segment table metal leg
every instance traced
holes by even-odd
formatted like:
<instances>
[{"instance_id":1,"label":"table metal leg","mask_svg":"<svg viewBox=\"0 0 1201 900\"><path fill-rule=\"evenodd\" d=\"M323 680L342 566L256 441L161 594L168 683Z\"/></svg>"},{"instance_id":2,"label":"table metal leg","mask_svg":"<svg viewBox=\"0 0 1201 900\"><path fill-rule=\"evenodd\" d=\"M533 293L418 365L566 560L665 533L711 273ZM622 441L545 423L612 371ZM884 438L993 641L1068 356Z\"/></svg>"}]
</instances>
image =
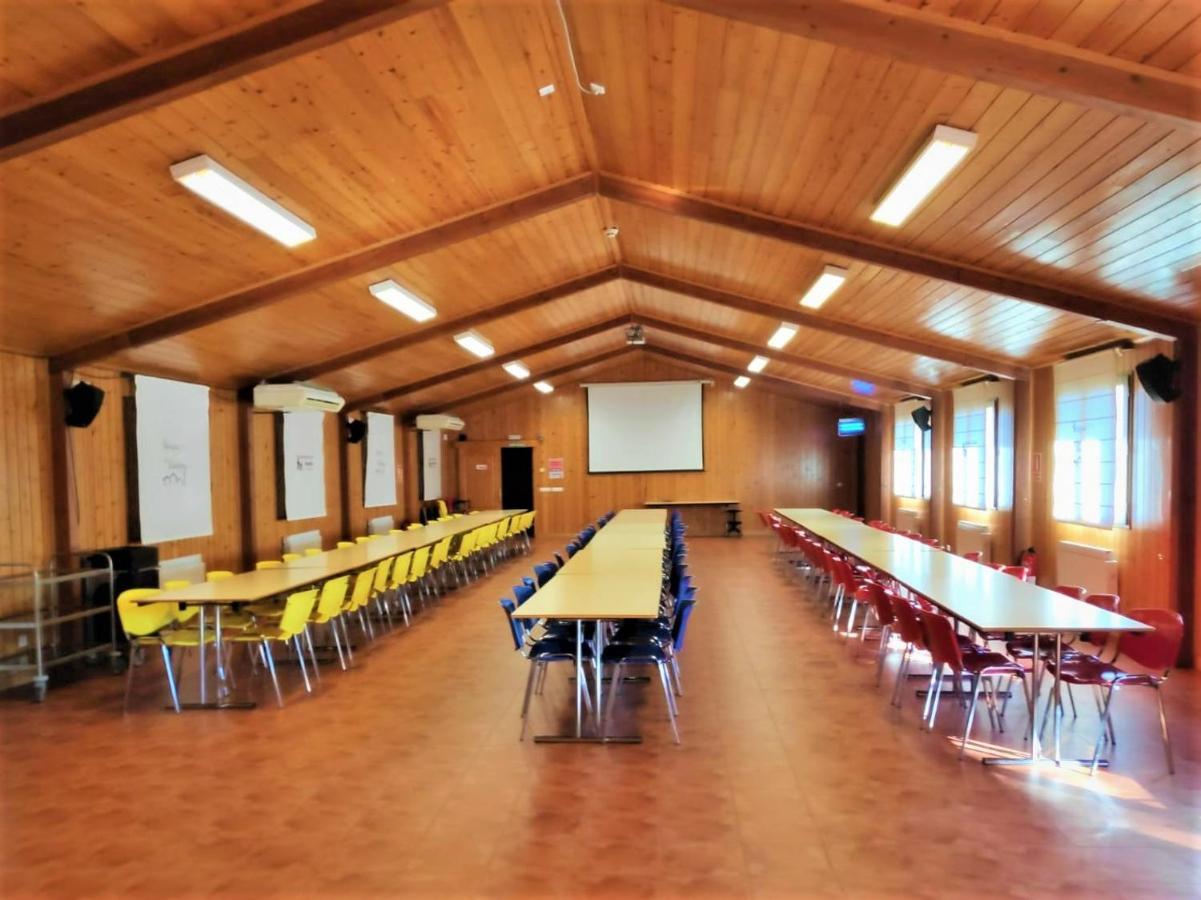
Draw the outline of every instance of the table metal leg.
<instances>
[{"instance_id":1,"label":"table metal leg","mask_svg":"<svg viewBox=\"0 0 1201 900\"><path fill-rule=\"evenodd\" d=\"M1037 711L1037 699L1039 679L1039 634L1034 632L1033 637L1031 668L1031 688L1029 692L1028 707L1029 730L1028 737L1030 748L1029 756L1016 757L985 757L980 761L985 765L1033 765L1040 762L1040 752L1038 744Z\"/></svg>"},{"instance_id":2,"label":"table metal leg","mask_svg":"<svg viewBox=\"0 0 1201 900\"><path fill-rule=\"evenodd\" d=\"M578 741L582 736L582 706L583 692L586 688L583 672L583 624L582 620L576 620L576 675L577 679L575 687L576 703L575 736Z\"/></svg>"},{"instance_id":3,"label":"table metal leg","mask_svg":"<svg viewBox=\"0 0 1201 900\"><path fill-rule=\"evenodd\" d=\"M216 655L217 689L217 700L209 702L207 696L206 637L206 608L201 604L198 619L200 675L199 702L180 704L181 709L253 709L257 704L253 701L237 701L230 699L224 660L224 651L221 622L221 605L214 605L214 651Z\"/></svg>"},{"instance_id":4,"label":"table metal leg","mask_svg":"<svg viewBox=\"0 0 1201 900\"><path fill-rule=\"evenodd\" d=\"M206 610L204 605L200 605L198 619L199 645L198 649L199 665L199 689L200 705L207 704L207 677L206 654Z\"/></svg>"}]
</instances>

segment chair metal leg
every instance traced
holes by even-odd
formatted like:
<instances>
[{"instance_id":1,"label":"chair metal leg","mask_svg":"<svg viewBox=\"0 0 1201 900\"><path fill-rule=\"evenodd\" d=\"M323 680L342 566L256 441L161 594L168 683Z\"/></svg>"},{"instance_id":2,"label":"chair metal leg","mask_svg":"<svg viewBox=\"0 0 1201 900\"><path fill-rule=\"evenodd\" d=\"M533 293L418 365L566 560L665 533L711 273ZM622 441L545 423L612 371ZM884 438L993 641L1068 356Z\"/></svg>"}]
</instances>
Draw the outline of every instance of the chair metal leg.
<instances>
[{"instance_id":1,"label":"chair metal leg","mask_svg":"<svg viewBox=\"0 0 1201 900\"><path fill-rule=\"evenodd\" d=\"M966 745L971 729L975 714L981 683L983 679L977 674L973 679L970 703L959 755L959 759L962 760L965 753Z\"/></svg>"},{"instance_id":2,"label":"chair metal leg","mask_svg":"<svg viewBox=\"0 0 1201 900\"><path fill-rule=\"evenodd\" d=\"M899 665L895 684L891 701L891 705L899 708L901 704L901 689L907 673L910 659L913 648L913 644L907 644L902 655Z\"/></svg>"},{"instance_id":3,"label":"chair metal leg","mask_svg":"<svg viewBox=\"0 0 1201 900\"><path fill-rule=\"evenodd\" d=\"M311 636L311 627L306 627L304 632L305 642L308 648L310 658L315 676L318 683L321 681L321 675Z\"/></svg>"},{"instance_id":4,"label":"chair metal leg","mask_svg":"<svg viewBox=\"0 0 1201 900\"><path fill-rule=\"evenodd\" d=\"M935 685L933 701L927 725L927 732L933 731L938 711L940 707L941 694L943 690L943 681L940 671L938 680ZM951 673L957 684L961 673L953 672Z\"/></svg>"},{"instance_id":5,"label":"chair metal leg","mask_svg":"<svg viewBox=\"0 0 1201 900\"><path fill-rule=\"evenodd\" d=\"M677 712L669 683L669 676L667 671L666 664L661 662L658 666L660 678L664 694L667 702L669 719L675 744L680 744L680 738L676 721Z\"/></svg>"},{"instance_id":6,"label":"chair metal leg","mask_svg":"<svg viewBox=\"0 0 1201 900\"><path fill-rule=\"evenodd\" d=\"M354 660L352 643L347 622L347 615L345 614L338 617L334 622L341 623L342 632L346 647L346 651L348 663L352 664Z\"/></svg>"},{"instance_id":7,"label":"chair metal leg","mask_svg":"<svg viewBox=\"0 0 1201 900\"><path fill-rule=\"evenodd\" d=\"M924 729L931 716L930 710L935 699L936 687L941 685L941 679L943 666L941 663L933 666L926 692L926 697L921 716L920 723L920 727Z\"/></svg>"},{"instance_id":8,"label":"chair metal leg","mask_svg":"<svg viewBox=\"0 0 1201 900\"><path fill-rule=\"evenodd\" d=\"M683 696L684 692L683 691L678 662L677 657L673 654L670 659L670 663L675 679L675 691L678 696Z\"/></svg>"},{"instance_id":9,"label":"chair metal leg","mask_svg":"<svg viewBox=\"0 0 1201 900\"><path fill-rule=\"evenodd\" d=\"M338 623L340 616L330 619L328 623L339 661L340 668L345 671L347 667L346 661L342 646Z\"/></svg>"},{"instance_id":10,"label":"chair metal leg","mask_svg":"<svg viewBox=\"0 0 1201 900\"><path fill-rule=\"evenodd\" d=\"M278 680L273 657L268 641L264 640L261 645L262 649L263 661L269 672L277 698L277 702L280 708L284 708L284 703Z\"/></svg>"},{"instance_id":11,"label":"chair metal leg","mask_svg":"<svg viewBox=\"0 0 1201 900\"><path fill-rule=\"evenodd\" d=\"M1112 703L1118 688L1116 684L1110 687L1106 695L1105 704L1102 719L1102 726L1094 748L1094 752L1089 771L1090 777L1094 775L1098 766L1102 744L1107 730L1107 724L1111 715L1112 707Z\"/></svg>"},{"instance_id":12,"label":"chair metal leg","mask_svg":"<svg viewBox=\"0 0 1201 900\"><path fill-rule=\"evenodd\" d=\"M300 636L296 635L293 639L293 644L296 650L297 658L304 680L306 692L312 693L312 686L309 677L304 657L304 650L302 645Z\"/></svg>"},{"instance_id":13,"label":"chair metal leg","mask_svg":"<svg viewBox=\"0 0 1201 900\"><path fill-rule=\"evenodd\" d=\"M128 713L129 702L131 693L137 650L137 645L131 641L129 645L129 655L127 667L127 673L124 700L124 712Z\"/></svg>"},{"instance_id":14,"label":"chair metal leg","mask_svg":"<svg viewBox=\"0 0 1201 900\"><path fill-rule=\"evenodd\" d=\"M1169 774L1174 774L1174 764L1169 729L1164 705L1160 688L1156 685L1155 690L1157 699L1161 729L1161 733Z\"/></svg>"},{"instance_id":15,"label":"chair metal leg","mask_svg":"<svg viewBox=\"0 0 1201 900\"><path fill-rule=\"evenodd\" d=\"M173 707L176 713L180 713L181 709L178 692L174 676L174 671L172 663L172 656L170 648L164 643L161 648L169 689L171 695Z\"/></svg>"},{"instance_id":16,"label":"chair metal leg","mask_svg":"<svg viewBox=\"0 0 1201 900\"><path fill-rule=\"evenodd\" d=\"M880 645L878 649L875 684L878 687L881 681L884 662L887 655L887 650L891 635L891 625L885 625L882 629L880 639Z\"/></svg>"}]
</instances>

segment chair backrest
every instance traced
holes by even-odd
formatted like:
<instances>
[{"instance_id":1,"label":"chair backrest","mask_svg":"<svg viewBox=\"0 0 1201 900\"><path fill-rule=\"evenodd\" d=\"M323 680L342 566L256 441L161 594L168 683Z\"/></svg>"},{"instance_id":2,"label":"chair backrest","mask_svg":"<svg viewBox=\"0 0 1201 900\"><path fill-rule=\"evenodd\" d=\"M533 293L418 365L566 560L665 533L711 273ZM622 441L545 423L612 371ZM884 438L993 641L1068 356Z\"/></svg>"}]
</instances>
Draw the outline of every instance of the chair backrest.
<instances>
[{"instance_id":1,"label":"chair backrest","mask_svg":"<svg viewBox=\"0 0 1201 900\"><path fill-rule=\"evenodd\" d=\"M874 610L880 625L890 625L894 620L891 605L884 596L884 591L881 585L873 581L863 581L856 590L855 598L858 602L870 604Z\"/></svg>"},{"instance_id":2,"label":"chair backrest","mask_svg":"<svg viewBox=\"0 0 1201 900\"><path fill-rule=\"evenodd\" d=\"M1029 579L1029 571L1025 566L1017 565L1007 565L997 569L1003 574L1015 577L1024 582Z\"/></svg>"},{"instance_id":3,"label":"chair backrest","mask_svg":"<svg viewBox=\"0 0 1201 900\"><path fill-rule=\"evenodd\" d=\"M970 551L963 554L963 558L975 562L982 562L983 552L979 550Z\"/></svg>"},{"instance_id":4,"label":"chair backrest","mask_svg":"<svg viewBox=\"0 0 1201 900\"><path fill-rule=\"evenodd\" d=\"M474 529L464 534L458 548L458 554L463 557L467 556L474 551L478 534L478 529Z\"/></svg>"},{"instance_id":5,"label":"chair backrest","mask_svg":"<svg viewBox=\"0 0 1201 900\"><path fill-rule=\"evenodd\" d=\"M510 600L506 598L499 599L499 604L504 612L507 624L516 650L520 651L523 643L523 634L521 626L517 619L512 616L516 609L515 604Z\"/></svg>"},{"instance_id":6,"label":"chair backrest","mask_svg":"<svg viewBox=\"0 0 1201 900\"><path fill-rule=\"evenodd\" d=\"M444 500L440 499L436 501L439 517L446 517L448 514L448 507Z\"/></svg>"},{"instance_id":7,"label":"chair backrest","mask_svg":"<svg viewBox=\"0 0 1201 900\"><path fill-rule=\"evenodd\" d=\"M314 588L293 593L287 599L279 625L280 639L287 639L299 634L305 630L318 596L318 590Z\"/></svg>"},{"instance_id":8,"label":"chair backrest","mask_svg":"<svg viewBox=\"0 0 1201 900\"><path fill-rule=\"evenodd\" d=\"M301 555L298 553L283 553L281 558L284 563L291 562L301 559Z\"/></svg>"},{"instance_id":9,"label":"chair backrest","mask_svg":"<svg viewBox=\"0 0 1201 900\"><path fill-rule=\"evenodd\" d=\"M445 537L435 545L431 559L432 568L439 568L446 560L449 554L449 549L452 537Z\"/></svg>"},{"instance_id":10,"label":"chair backrest","mask_svg":"<svg viewBox=\"0 0 1201 900\"><path fill-rule=\"evenodd\" d=\"M410 568L410 580L414 580L422 578L426 573L430 550L429 544L419 548L414 551Z\"/></svg>"},{"instance_id":11,"label":"chair backrest","mask_svg":"<svg viewBox=\"0 0 1201 900\"><path fill-rule=\"evenodd\" d=\"M389 577L393 558L387 558L379 562L375 568L375 579L373 587L376 592L383 592L389 589Z\"/></svg>"},{"instance_id":12,"label":"chair backrest","mask_svg":"<svg viewBox=\"0 0 1201 900\"><path fill-rule=\"evenodd\" d=\"M1081 586L1067 585L1059 585L1052 588L1052 590L1079 601L1085 601L1088 594L1087 589Z\"/></svg>"},{"instance_id":13,"label":"chair backrest","mask_svg":"<svg viewBox=\"0 0 1201 900\"><path fill-rule=\"evenodd\" d=\"M121 592L117 599L117 608L122 627L127 636L141 636L153 634L172 624L176 619L177 604L167 603L148 605L138 605L135 601L149 599L161 593L159 588L137 588Z\"/></svg>"},{"instance_id":14,"label":"chair backrest","mask_svg":"<svg viewBox=\"0 0 1201 900\"><path fill-rule=\"evenodd\" d=\"M356 544L352 541L339 540L336 545L337 549L344 549L353 547Z\"/></svg>"},{"instance_id":15,"label":"chair backrest","mask_svg":"<svg viewBox=\"0 0 1201 900\"><path fill-rule=\"evenodd\" d=\"M283 562L279 560L264 560L256 562L255 567L256 570L265 570L283 568Z\"/></svg>"},{"instance_id":16,"label":"chair backrest","mask_svg":"<svg viewBox=\"0 0 1201 900\"><path fill-rule=\"evenodd\" d=\"M400 554L394 558L393 567L391 573L390 588L396 588L402 585L407 581L413 556L413 551Z\"/></svg>"},{"instance_id":17,"label":"chair backrest","mask_svg":"<svg viewBox=\"0 0 1201 900\"><path fill-rule=\"evenodd\" d=\"M1166 672L1176 664L1184 634L1184 621L1182 615L1175 611L1162 609L1143 608L1126 611L1125 616L1154 627L1154 631L1143 633L1123 633L1119 640L1118 651L1145 668Z\"/></svg>"},{"instance_id":18,"label":"chair backrest","mask_svg":"<svg viewBox=\"0 0 1201 900\"><path fill-rule=\"evenodd\" d=\"M191 582L185 579L172 579L165 582L161 587L165 590L179 590L191 586Z\"/></svg>"},{"instance_id":19,"label":"chair backrest","mask_svg":"<svg viewBox=\"0 0 1201 900\"><path fill-rule=\"evenodd\" d=\"M316 547L311 547L309 548L305 548L303 552L304 556L314 556L319 555L324 552L322 548Z\"/></svg>"},{"instance_id":20,"label":"chair backrest","mask_svg":"<svg viewBox=\"0 0 1201 900\"><path fill-rule=\"evenodd\" d=\"M925 647L925 632L918 614L918 610L909 601L890 592L885 591L901 636L904 641L919 647Z\"/></svg>"},{"instance_id":21,"label":"chair backrest","mask_svg":"<svg viewBox=\"0 0 1201 900\"><path fill-rule=\"evenodd\" d=\"M409 524L405 529L409 531L414 531L422 529L424 526L424 524L419 522L414 522Z\"/></svg>"},{"instance_id":22,"label":"chair backrest","mask_svg":"<svg viewBox=\"0 0 1201 900\"><path fill-rule=\"evenodd\" d=\"M542 587L553 578L557 571L558 567L553 563L536 564L534 568L535 577L538 587Z\"/></svg>"},{"instance_id":23,"label":"chair backrest","mask_svg":"<svg viewBox=\"0 0 1201 900\"><path fill-rule=\"evenodd\" d=\"M675 611L675 617L672 630L672 644L674 652L679 652L683 647L688 624L696 602L692 597L679 601Z\"/></svg>"},{"instance_id":24,"label":"chair backrest","mask_svg":"<svg viewBox=\"0 0 1201 900\"><path fill-rule=\"evenodd\" d=\"M1095 594L1089 594L1085 599L1086 603L1110 612L1118 612L1120 605L1120 599L1119 595L1110 593L1099 593Z\"/></svg>"},{"instance_id":25,"label":"chair backrest","mask_svg":"<svg viewBox=\"0 0 1201 900\"><path fill-rule=\"evenodd\" d=\"M922 610L917 611L924 631L926 646L934 663L947 665L957 672L962 671L963 667L962 653L956 635L954 626L950 619L940 613Z\"/></svg>"},{"instance_id":26,"label":"chair backrest","mask_svg":"<svg viewBox=\"0 0 1201 900\"><path fill-rule=\"evenodd\" d=\"M360 609L369 601L375 577L375 571L370 568L359 573L356 577L354 586L348 606L346 611L354 611Z\"/></svg>"},{"instance_id":27,"label":"chair backrest","mask_svg":"<svg viewBox=\"0 0 1201 900\"><path fill-rule=\"evenodd\" d=\"M206 573L206 582L215 582L224 580L233 577L234 573L232 571L222 570L213 570Z\"/></svg>"},{"instance_id":28,"label":"chair backrest","mask_svg":"<svg viewBox=\"0 0 1201 900\"><path fill-rule=\"evenodd\" d=\"M322 585L313 620L318 623L324 623L341 613L349 586L349 576L345 575L328 580Z\"/></svg>"},{"instance_id":29,"label":"chair backrest","mask_svg":"<svg viewBox=\"0 0 1201 900\"><path fill-rule=\"evenodd\" d=\"M518 607L522 605L535 593L536 589L533 585L522 584L513 587L513 591L515 600Z\"/></svg>"},{"instance_id":30,"label":"chair backrest","mask_svg":"<svg viewBox=\"0 0 1201 900\"><path fill-rule=\"evenodd\" d=\"M580 544L574 541L567 543L565 548L568 558L573 557L580 548Z\"/></svg>"},{"instance_id":31,"label":"chair backrest","mask_svg":"<svg viewBox=\"0 0 1201 900\"><path fill-rule=\"evenodd\" d=\"M370 536L358 536L354 539L356 544L366 544L371 540Z\"/></svg>"}]
</instances>

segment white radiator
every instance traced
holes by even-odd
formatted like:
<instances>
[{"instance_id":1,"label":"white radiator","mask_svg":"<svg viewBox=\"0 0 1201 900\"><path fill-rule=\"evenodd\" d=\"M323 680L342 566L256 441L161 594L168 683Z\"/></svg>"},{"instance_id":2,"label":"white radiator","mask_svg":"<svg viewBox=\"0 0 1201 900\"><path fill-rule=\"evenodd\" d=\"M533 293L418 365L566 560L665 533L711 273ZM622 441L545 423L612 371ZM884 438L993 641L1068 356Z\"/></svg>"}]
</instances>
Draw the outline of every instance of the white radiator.
<instances>
[{"instance_id":1,"label":"white radiator","mask_svg":"<svg viewBox=\"0 0 1201 900\"><path fill-rule=\"evenodd\" d=\"M322 538L319 530L313 530L285 536L283 540L283 552L302 554L307 548L322 550Z\"/></svg>"},{"instance_id":2,"label":"white radiator","mask_svg":"<svg viewBox=\"0 0 1201 900\"><path fill-rule=\"evenodd\" d=\"M981 552L983 562L991 562L991 530L989 525L963 520L959 520L956 527L955 544L955 552L960 555L977 551Z\"/></svg>"},{"instance_id":3,"label":"white radiator","mask_svg":"<svg viewBox=\"0 0 1201 900\"><path fill-rule=\"evenodd\" d=\"M900 507L896 509L894 526L904 531L911 531L923 533L923 516L921 510Z\"/></svg>"},{"instance_id":4,"label":"white radiator","mask_svg":"<svg viewBox=\"0 0 1201 900\"><path fill-rule=\"evenodd\" d=\"M1118 561L1111 550L1070 541L1059 541L1057 545L1056 562L1056 582L1061 585L1083 586L1090 593L1118 593Z\"/></svg>"},{"instance_id":5,"label":"white radiator","mask_svg":"<svg viewBox=\"0 0 1201 900\"><path fill-rule=\"evenodd\" d=\"M368 535L374 535L378 534L385 535L395 527L395 520L393 516L387 515L371 519L368 523Z\"/></svg>"},{"instance_id":6,"label":"white radiator","mask_svg":"<svg viewBox=\"0 0 1201 900\"><path fill-rule=\"evenodd\" d=\"M159 567L159 584L163 585L174 580L186 581L191 584L198 584L204 582L206 573L206 568L202 555L195 554L161 561Z\"/></svg>"}]
</instances>

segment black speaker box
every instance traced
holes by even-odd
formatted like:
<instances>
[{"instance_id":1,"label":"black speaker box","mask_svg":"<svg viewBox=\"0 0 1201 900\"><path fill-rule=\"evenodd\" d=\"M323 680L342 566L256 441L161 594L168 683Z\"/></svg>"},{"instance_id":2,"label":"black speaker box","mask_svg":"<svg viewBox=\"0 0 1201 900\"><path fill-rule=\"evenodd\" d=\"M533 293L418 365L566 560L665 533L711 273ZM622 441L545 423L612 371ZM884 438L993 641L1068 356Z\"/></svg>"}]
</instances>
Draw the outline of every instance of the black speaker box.
<instances>
[{"instance_id":1,"label":"black speaker box","mask_svg":"<svg viewBox=\"0 0 1201 900\"><path fill-rule=\"evenodd\" d=\"M1142 387L1153 401L1167 403L1177 400L1183 394L1178 384L1179 364L1161 353L1135 366L1135 372Z\"/></svg>"},{"instance_id":2,"label":"black speaker box","mask_svg":"<svg viewBox=\"0 0 1201 900\"><path fill-rule=\"evenodd\" d=\"M68 426L83 428L88 427L96 417L101 408L105 394L103 390L85 382L81 381L64 391L65 408L65 421Z\"/></svg>"},{"instance_id":3,"label":"black speaker box","mask_svg":"<svg viewBox=\"0 0 1201 900\"><path fill-rule=\"evenodd\" d=\"M360 443L365 438L367 430L367 426L365 421L361 419L351 419L346 422L347 441L352 444Z\"/></svg>"},{"instance_id":4,"label":"black speaker box","mask_svg":"<svg viewBox=\"0 0 1201 900\"><path fill-rule=\"evenodd\" d=\"M922 432L930 431L932 427L932 412L931 408L927 406L916 408L912 413L912 419Z\"/></svg>"}]
</instances>

